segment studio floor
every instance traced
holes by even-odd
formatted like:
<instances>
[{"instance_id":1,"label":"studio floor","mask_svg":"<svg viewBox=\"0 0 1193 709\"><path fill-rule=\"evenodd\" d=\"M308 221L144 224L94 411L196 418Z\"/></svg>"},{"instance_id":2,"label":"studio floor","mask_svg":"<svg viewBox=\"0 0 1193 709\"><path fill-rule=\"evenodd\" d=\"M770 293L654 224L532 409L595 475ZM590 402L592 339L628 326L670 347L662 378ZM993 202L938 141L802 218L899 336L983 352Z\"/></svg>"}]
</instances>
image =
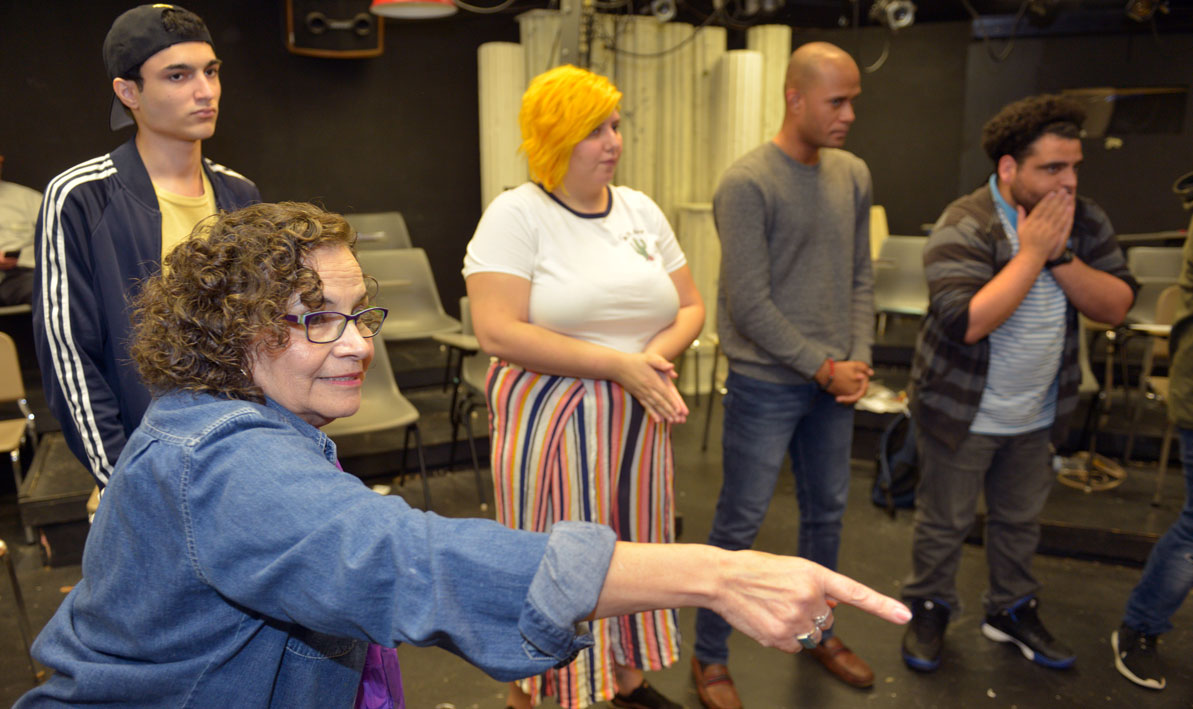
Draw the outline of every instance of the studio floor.
<instances>
[{"instance_id":1,"label":"studio floor","mask_svg":"<svg viewBox=\"0 0 1193 709\"><path fill-rule=\"evenodd\" d=\"M1057 672L1028 663L1015 649L986 640L978 631L982 618L979 598L987 577L982 547L966 544L959 583L964 604L948 631L943 666L933 674L918 674L905 667L898 654L902 629L848 608L837 609L837 633L875 669L875 687L859 691L842 684L810 659L763 648L737 633L732 637L730 667L745 705L753 709L797 707L1193 707L1193 604L1186 604L1173 619L1177 629L1163 637L1160 648L1167 665L1168 689L1158 693L1129 684L1113 667L1108 635L1119 622L1125 599L1139 576L1139 567L1069 557L1038 555L1034 567L1043 585L1041 615L1050 630L1077 650L1078 660L1074 668ZM845 520L840 570L896 598L910 563L912 511L900 510L893 518L869 502L874 461L861 454L854 462L850 501ZM1068 525L1146 533L1162 531L1178 512L1182 501L1178 469L1170 470L1165 501L1158 509L1149 505L1155 474L1152 467L1131 467L1125 484L1118 490L1089 494L1057 484L1045 514ZM402 646L399 651L410 709L501 709L506 688L446 651ZM706 539L720 483L719 398L714 406L709 450L700 450L705 398L700 398L700 413L674 431L678 507L683 519L683 542L700 542ZM0 537L8 541L35 632L44 625L81 573L80 566L46 567L35 547L23 544L15 495L0 497ZM9 705L32 685L21 644L11 591L6 579L0 585L0 705ZM783 475L755 548L776 553L795 552L798 520L791 475ZM431 489L437 513L453 516L487 516L493 512L480 510L472 468L459 466L432 476ZM650 681L669 697L692 709L700 706L688 669L695 612L681 609L682 657L673 667L649 675ZM424 438L431 444L446 439L446 395L433 386L407 392L424 414ZM418 481L373 477L368 484L385 484L417 506L423 503Z\"/></svg>"}]
</instances>

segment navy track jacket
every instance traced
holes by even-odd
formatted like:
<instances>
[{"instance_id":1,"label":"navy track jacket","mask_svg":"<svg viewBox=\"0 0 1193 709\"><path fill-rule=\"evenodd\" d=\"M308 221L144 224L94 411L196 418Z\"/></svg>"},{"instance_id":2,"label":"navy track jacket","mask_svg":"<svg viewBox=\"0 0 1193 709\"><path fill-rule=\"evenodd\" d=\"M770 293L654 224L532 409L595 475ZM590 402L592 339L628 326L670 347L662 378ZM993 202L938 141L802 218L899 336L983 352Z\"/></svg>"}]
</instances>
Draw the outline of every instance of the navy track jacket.
<instances>
[{"instance_id":1,"label":"navy track jacket","mask_svg":"<svg viewBox=\"0 0 1193 709\"><path fill-rule=\"evenodd\" d=\"M100 487L104 487L128 436L139 423L151 399L128 355L131 304L143 280L160 272L162 219L153 185L132 138L111 153L83 162L53 178L47 186L37 225L33 315L34 340L46 397L72 451L92 473ZM250 180L205 158L202 165L213 187L218 209L233 210L260 201L260 193Z\"/></svg>"}]
</instances>

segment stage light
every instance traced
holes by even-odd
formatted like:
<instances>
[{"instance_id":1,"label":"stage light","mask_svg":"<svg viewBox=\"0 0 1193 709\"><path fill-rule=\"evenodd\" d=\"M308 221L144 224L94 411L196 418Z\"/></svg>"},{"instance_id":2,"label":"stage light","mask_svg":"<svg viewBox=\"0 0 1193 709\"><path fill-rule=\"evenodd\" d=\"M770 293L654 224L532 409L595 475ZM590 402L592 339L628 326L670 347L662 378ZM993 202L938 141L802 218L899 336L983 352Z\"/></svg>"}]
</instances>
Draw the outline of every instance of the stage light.
<instances>
[{"instance_id":1,"label":"stage light","mask_svg":"<svg viewBox=\"0 0 1193 709\"><path fill-rule=\"evenodd\" d=\"M1125 11L1127 16L1134 21L1143 22L1151 20L1158 11L1163 14L1168 12L1168 4L1167 0L1128 0Z\"/></svg>"},{"instance_id":2,"label":"stage light","mask_svg":"<svg viewBox=\"0 0 1193 709\"><path fill-rule=\"evenodd\" d=\"M910 0L877 0L871 7L869 15L870 19L883 25L892 30L897 30L914 24L916 5Z\"/></svg>"},{"instance_id":3,"label":"stage light","mask_svg":"<svg viewBox=\"0 0 1193 709\"><path fill-rule=\"evenodd\" d=\"M429 19L449 16L456 13L457 9L452 0L373 0L370 9L373 14L384 17L399 19Z\"/></svg>"}]
</instances>

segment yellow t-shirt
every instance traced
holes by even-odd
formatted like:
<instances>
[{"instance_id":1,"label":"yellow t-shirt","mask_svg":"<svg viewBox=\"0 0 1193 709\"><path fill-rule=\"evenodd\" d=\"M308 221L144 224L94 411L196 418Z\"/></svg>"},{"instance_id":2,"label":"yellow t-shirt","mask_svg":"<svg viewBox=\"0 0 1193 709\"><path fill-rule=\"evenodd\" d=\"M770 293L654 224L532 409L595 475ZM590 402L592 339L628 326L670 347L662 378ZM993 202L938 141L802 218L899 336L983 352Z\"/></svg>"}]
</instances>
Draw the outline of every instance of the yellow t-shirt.
<instances>
[{"instance_id":1,"label":"yellow t-shirt","mask_svg":"<svg viewBox=\"0 0 1193 709\"><path fill-rule=\"evenodd\" d=\"M197 222L217 212L213 188L205 172L201 172L203 183L203 194L196 197L183 196L154 187L162 214L161 254L163 258L179 243L189 236Z\"/></svg>"}]
</instances>

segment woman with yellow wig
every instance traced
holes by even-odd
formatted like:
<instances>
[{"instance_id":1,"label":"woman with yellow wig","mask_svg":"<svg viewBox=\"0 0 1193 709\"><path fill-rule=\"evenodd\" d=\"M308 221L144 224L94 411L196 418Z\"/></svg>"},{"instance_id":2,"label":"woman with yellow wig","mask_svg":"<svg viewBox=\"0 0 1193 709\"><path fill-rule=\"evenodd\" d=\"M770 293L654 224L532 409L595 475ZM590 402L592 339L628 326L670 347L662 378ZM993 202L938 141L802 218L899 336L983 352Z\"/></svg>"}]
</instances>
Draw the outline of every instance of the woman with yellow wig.
<instances>
[{"instance_id":1,"label":"woman with yellow wig","mask_svg":"<svg viewBox=\"0 0 1193 709\"><path fill-rule=\"evenodd\" d=\"M649 197L633 189L610 185L621 153L619 91L605 78L569 64L535 77L523 97L519 120L532 181L501 194L487 208L468 247L464 271L477 336L483 349L497 357L488 378L492 464L498 520L512 527L544 532L563 519L608 524L623 541L674 542L673 462L669 426L683 422L689 412L675 386L673 360L687 348L701 330L705 310L683 254L663 213ZM571 664L510 686L509 706L523 709L550 695L567 709L610 700L615 706L648 709L680 707L645 682L643 670L663 669L678 659L679 641L673 609L594 621L595 646L581 652Z\"/></svg>"}]
</instances>

